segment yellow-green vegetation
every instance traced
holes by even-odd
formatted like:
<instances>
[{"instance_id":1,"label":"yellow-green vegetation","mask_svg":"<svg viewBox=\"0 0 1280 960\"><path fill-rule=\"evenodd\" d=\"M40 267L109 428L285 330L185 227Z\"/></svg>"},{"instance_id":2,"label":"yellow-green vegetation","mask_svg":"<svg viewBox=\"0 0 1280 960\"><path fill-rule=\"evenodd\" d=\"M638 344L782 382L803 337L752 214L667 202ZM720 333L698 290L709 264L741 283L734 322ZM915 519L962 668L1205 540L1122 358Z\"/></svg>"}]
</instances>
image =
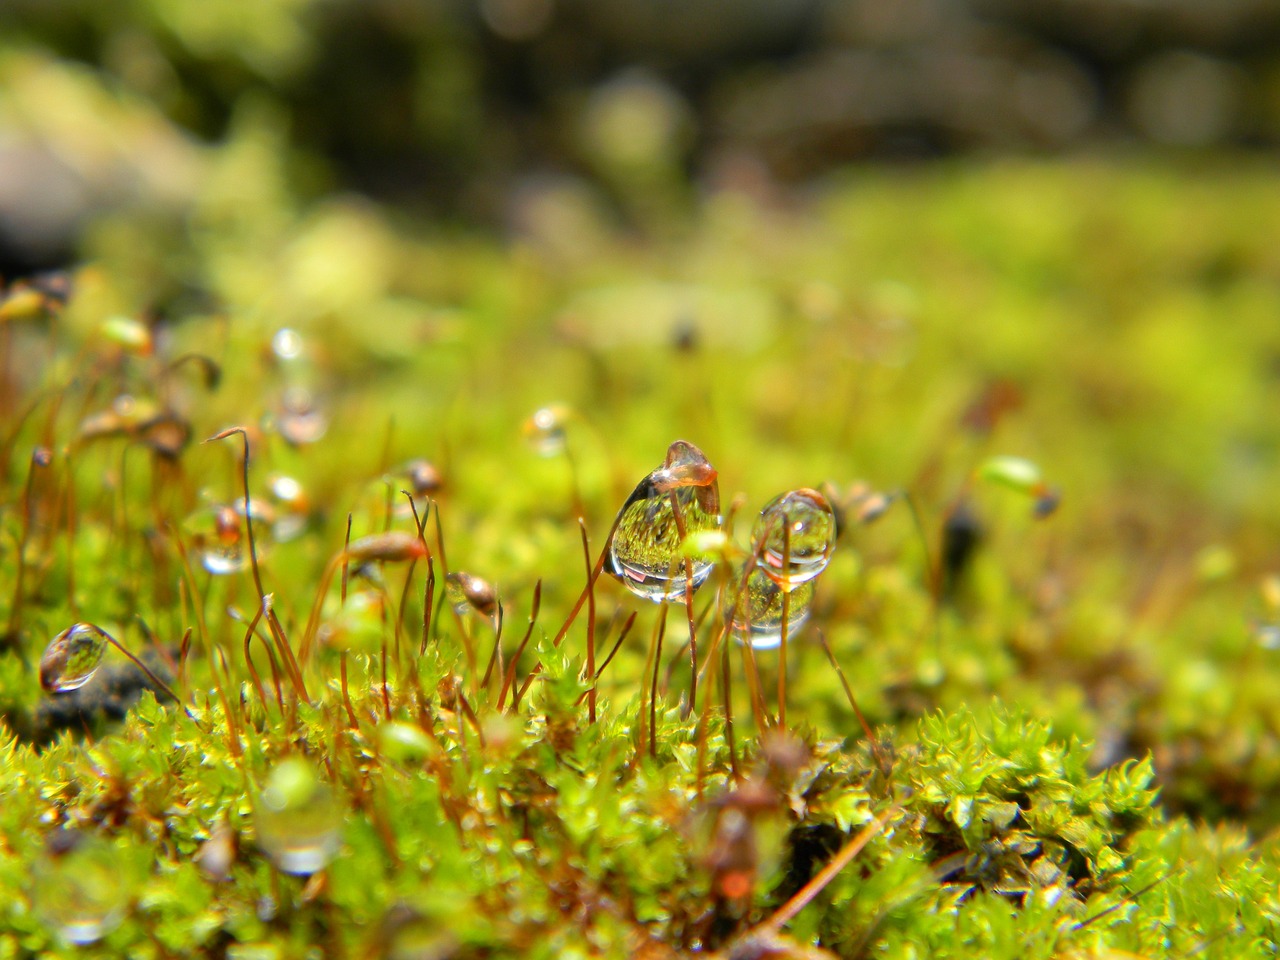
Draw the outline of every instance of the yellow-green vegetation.
<instances>
[{"instance_id":1,"label":"yellow-green vegetation","mask_svg":"<svg viewBox=\"0 0 1280 960\"><path fill-rule=\"evenodd\" d=\"M850 173L786 204L725 187L643 236L617 228L588 191L546 186L505 239L424 225L361 198L306 199L269 112L243 104L225 146L173 141L160 119L49 64L8 54L0 110L33 105L50 77L101 136L127 121L173 151L169 200L97 215L81 269L7 286L0 295L0 623L0 956L255 957L966 957L1271 956L1280 906L1273 830L1280 821L1280 620L1277 381L1280 352L1280 177L1250 163L996 162ZM719 561L692 605L646 603L598 568L617 512L679 438L697 445L714 468L726 537L704 536L690 552ZM837 510L839 542L784 648L751 651L724 629L758 512L782 491L821 490Z\"/></svg>"}]
</instances>

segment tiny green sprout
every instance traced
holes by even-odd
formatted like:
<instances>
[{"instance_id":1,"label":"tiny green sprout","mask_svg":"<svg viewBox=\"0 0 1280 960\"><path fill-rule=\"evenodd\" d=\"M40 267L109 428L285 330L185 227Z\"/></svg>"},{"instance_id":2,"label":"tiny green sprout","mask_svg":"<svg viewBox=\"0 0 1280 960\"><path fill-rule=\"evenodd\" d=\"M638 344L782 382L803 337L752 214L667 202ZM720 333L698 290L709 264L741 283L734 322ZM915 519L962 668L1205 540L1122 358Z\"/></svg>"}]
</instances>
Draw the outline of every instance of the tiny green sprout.
<instances>
[{"instance_id":1,"label":"tiny green sprout","mask_svg":"<svg viewBox=\"0 0 1280 960\"><path fill-rule=\"evenodd\" d=\"M977 475L982 480L1006 487L1033 498L1033 515L1039 520L1052 514L1058 507L1061 497L1060 491L1046 483L1038 466L1033 462L1024 458L1002 455L989 458L978 468Z\"/></svg>"},{"instance_id":2,"label":"tiny green sprout","mask_svg":"<svg viewBox=\"0 0 1280 960\"><path fill-rule=\"evenodd\" d=\"M985 461L980 467L978 473L983 480L996 483L1026 494L1031 494L1043 484L1043 478L1039 467L1030 460L1011 456L995 456Z\"/></svg>"},{"instance_id":3,"label":"tiny green sprout","mask_svg":"<svg viewBox=\"0 0 1280 960\"><path fill-rule=\"evenodd\" d=\"M143 323L136 319L117 315L108 318L101 324L101 332L106 339L129 353L140 356L148 356L154 351L154 343L150 329Z\"/></svg>"}]
</instances>

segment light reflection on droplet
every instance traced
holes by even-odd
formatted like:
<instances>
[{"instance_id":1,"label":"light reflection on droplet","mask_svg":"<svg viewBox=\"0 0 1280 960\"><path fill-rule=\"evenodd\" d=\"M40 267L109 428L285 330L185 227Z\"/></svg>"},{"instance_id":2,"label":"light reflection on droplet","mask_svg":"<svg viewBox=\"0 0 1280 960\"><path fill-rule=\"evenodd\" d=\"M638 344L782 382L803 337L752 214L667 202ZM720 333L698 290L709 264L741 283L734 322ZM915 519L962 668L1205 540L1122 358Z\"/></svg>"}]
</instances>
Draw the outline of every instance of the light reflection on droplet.
<instances>
[{"instance_id":1,"label":"light reflection on droplet","mask_svg":"<svg viewBox=\"0 0 1280 960\"><path fill-rule=\"evenodd\" d=\"M836 529L835 515L827 499L818 491L806 487L778 495L763 508L753 528L753 549L757 551L759 568L784 589L793 589L819 575L827 566L835 547Z\"/></svg>"},{"instance_id":2,"label":"light reflection on droplet","mask_svg":"<svg viewBox=\"0 0 1280 960\"><path fill-rule=\"evenodd\" d=\"M279 359L289 361L297 358L302 354L303 344L302 338L296 330L289 328L280 328L272 338L272 350Z\"/></svg>"},{"instance_id":3,"label":"light reflection on droplet","mask_svg":"<svg viewBox=\"0 0 1280 960\"><path fill-rule=\"evenodd\" d=\"M715 470L696 446L679 440L670 446L664 465L642 480L621 508L609 549L609 570L635 595L655 602L683 600L687 584L696 589L706 580L714 566L714 559L694 556L687 564L680 547L687 536L719 529L722 523Z\"/></svg>"},{"instance_id":4,"label":"light reflection on droplet","mask_svg":"<svg viewBox=\"0 0 1280 960\"><path fill-rule=\"evenodd\" d=\"M104 656L108 642L106 634L94 624L79 622L54 637L45 650L40 660L40 683L46 691L60 693L76 690L89 681L97 670Z\"/></svg>"},{"instance_id":5,"label":"light reflection on droplet","mask_svg":"<svg viewBox=\"0 0 1280 960\"><path fill-rule=\"evenodd\" d=\"M339 832L342 822L342 810L332 788L322 781L312 764L300 756L285 758L275 765L261 790L254 799L254 821L258 842L282 871L295 874L310 874L322 869L331 861L339 846Z\"/></svg>"},{"instance_id":6,"label":"light reflection on droplet","mask_svg":"<svg viewBox=\"0 0 1280 960\"><path fill-rule=\"evenodd\" d=\"M33 865L31 890L33 911L43 924L70 944L83 945L96 942L116 927L122 920L132 893L132 885L113 848L100 838L61 831Z\"/></svg>"},{"instance_id":7,"label":"light reflection on droplet","mask_svg":"<svg viewBox=\"0 0 1280 960\"><path fill-rule=\"evenodd\" d=\"M815 592L815 583L811 580L799 583L788 593L770 576L757 566L748 577L744 596L740 597L732 612L731 625L735 636L739 641L761 650L777 648L781 643L784 603L786 597L786 621L789 638L808 620Z\"/></svg>"}]
</instances>

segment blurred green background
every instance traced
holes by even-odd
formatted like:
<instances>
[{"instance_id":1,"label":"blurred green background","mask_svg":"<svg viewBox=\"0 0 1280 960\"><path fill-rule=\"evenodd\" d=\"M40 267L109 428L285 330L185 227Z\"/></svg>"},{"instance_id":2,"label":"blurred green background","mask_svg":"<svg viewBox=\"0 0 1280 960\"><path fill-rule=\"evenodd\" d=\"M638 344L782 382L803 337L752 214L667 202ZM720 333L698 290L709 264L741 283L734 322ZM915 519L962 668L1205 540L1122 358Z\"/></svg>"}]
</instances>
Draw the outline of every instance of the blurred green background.
<instances>
[{"instance_id":1,"label":"blurred green background","mask_svg":"<svg viewBox=\"0 0 1280 960\"><path fill-rule=\"evenodd\" d=\"M538 460L521 441L521 423L542 404L567 402L590 527L600 537L621 500L677 435L699 442L720 470L726 503L741 492L746 516L781 488L827 481L913 491L922 511L923 542L902 510L859 533L833 568L818 613L877 723L998 694L1097 742L1096 766L1153 751L1167 804L1201 815L1243 817L1265 830L1280 821L1280 664L1274 651L1280 467L1280 178L1280 1L914 0L479 0L475 3L332 0L6 0L0 7L0 275L78 266L77 293L60 327L6 326L5 424L42 389L70 377L77 349L101 348L100 323L116 313L143 320L166 358L200 348L227 367L221 391L178 385L170 397L201 438L230 423L260 423L268 435L260 468L301 474L322 515L323 545L282 549L282 602L300 619L359 489L396 461L426 454L444 469L451 550L514 596L547 575L549 599L572 599L580 566L562 463ZM980 515L981 546L934 642L925 586L962 498ZM1034 522L1024 502L970 486L972 470L989 453L1031 457L1065 496L1058 516ZM192 445L175 513L239 495L225 450ZM840 694L812 644L814 722L845 722ZM328 430L318 445L280 442L280 423L315 406ZM153 373L121 361L117 387L141 395L155 388ZM108 516L115 506L83 471L83 511ZM62 630L64 610L28 611L33 637ZM97 600L135 611L140 587L127 583ZM84 412L109 402L109 389L94 383L77 396ZM11 500L26 447L10 444Z\"/></svg>"}]
</instances>

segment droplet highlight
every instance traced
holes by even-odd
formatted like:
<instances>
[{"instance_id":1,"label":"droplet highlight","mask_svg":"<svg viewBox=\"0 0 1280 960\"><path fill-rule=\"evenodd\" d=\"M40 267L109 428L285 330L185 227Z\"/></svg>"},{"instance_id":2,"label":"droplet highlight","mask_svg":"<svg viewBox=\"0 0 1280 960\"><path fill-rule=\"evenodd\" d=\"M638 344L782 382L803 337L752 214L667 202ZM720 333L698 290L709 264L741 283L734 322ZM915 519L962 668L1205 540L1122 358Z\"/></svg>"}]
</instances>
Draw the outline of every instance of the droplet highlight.
<instances>
[{"instance_id":1,"label":"droplet highlight","mask_svg":"<svg viewBox=\"0 0 1280 960\"><path fill-rule=\"evenodd\" d=\"M792 637L809 618L816 588L812 579L797 584L788 592L773 577L757 566L748 576L745 589L732 608L729 616L735 638L759 651L780 647L784 621L788 637Z\"/></svg>"},{"instance_id":2,"label":"droplet highlight","mask_svg":"<svg viewBox=\"0 0 1280 960\"><path fill-rule=\"evenodd\" d=\"M686 538L720 529L722 521L716 472L699 448L683 440L670 444L664 464L641 481L620 510L609 546L609 569L634 595L656 602L682 600L689 585L695 590L707 579L715 564L714 556L696 555L687 561L681 547Z\"/></svg>"},{"instance_id":3,"label":"droplet highlight","mask_svg":"<svg viewBox=\"0 0 1280 960\"><path fill-rule=\"evenodd\" d=\"M525 437L538 455L549 458L563 453L567 446L566 422L571 418L571 411L566 405L554 404L539 409L524 423L523 430Z\"/></svg>"},{"instance_id":4,"label":"droplet highlight","mask_svg":"<svg viewBox=\"0 0 1280 960\"><path fill-rule=\"evenodd\" d=\"M283 872L294 874L312 874L322 869L331 861L339 846L342 810L331 787L321 780L313 765L302 756L285 758L273 768L254 803L254 823L259 844Z\"/></svg>"},{"instance_id":5,"label":"droplet highlight","mask_svg":"<svg viewBox=\"0 0 1280 960\"><path fill-rule=\"evenodd\" d=\"M108 644L107 634L94 624L79 622L54 637L45 650L40 661L40 684L47 692L62 693L78 689L92 678L102 661Z\"/></svg>"},{"instance_id":6,"label":"droplet highlight","mask_svg":"<svg viewBox=\"0 0 1280 960\"><path fill-rule=\"evenodd\" d=\"M102 839L61 829L54 836L33 867L31 895L33 912L44 925L68 943L82 945L94 943L118 926L125 914L133 888L128 869L124 870L115 850Z\"/></svg>"},{"instance_id":7,"label":"droplet highlight","mask_svg":"<svg viewBox=\"0 0 1280 960\"><path fill-rule=\"evenodd\" d=\"M836 523L834 511L824 495L810 488L801 488L777 496L763 508L753 528L752 541L758 567L784 589L790 590L817 577L827 567L835 547Z\"/></svg>"}]
</instances>

